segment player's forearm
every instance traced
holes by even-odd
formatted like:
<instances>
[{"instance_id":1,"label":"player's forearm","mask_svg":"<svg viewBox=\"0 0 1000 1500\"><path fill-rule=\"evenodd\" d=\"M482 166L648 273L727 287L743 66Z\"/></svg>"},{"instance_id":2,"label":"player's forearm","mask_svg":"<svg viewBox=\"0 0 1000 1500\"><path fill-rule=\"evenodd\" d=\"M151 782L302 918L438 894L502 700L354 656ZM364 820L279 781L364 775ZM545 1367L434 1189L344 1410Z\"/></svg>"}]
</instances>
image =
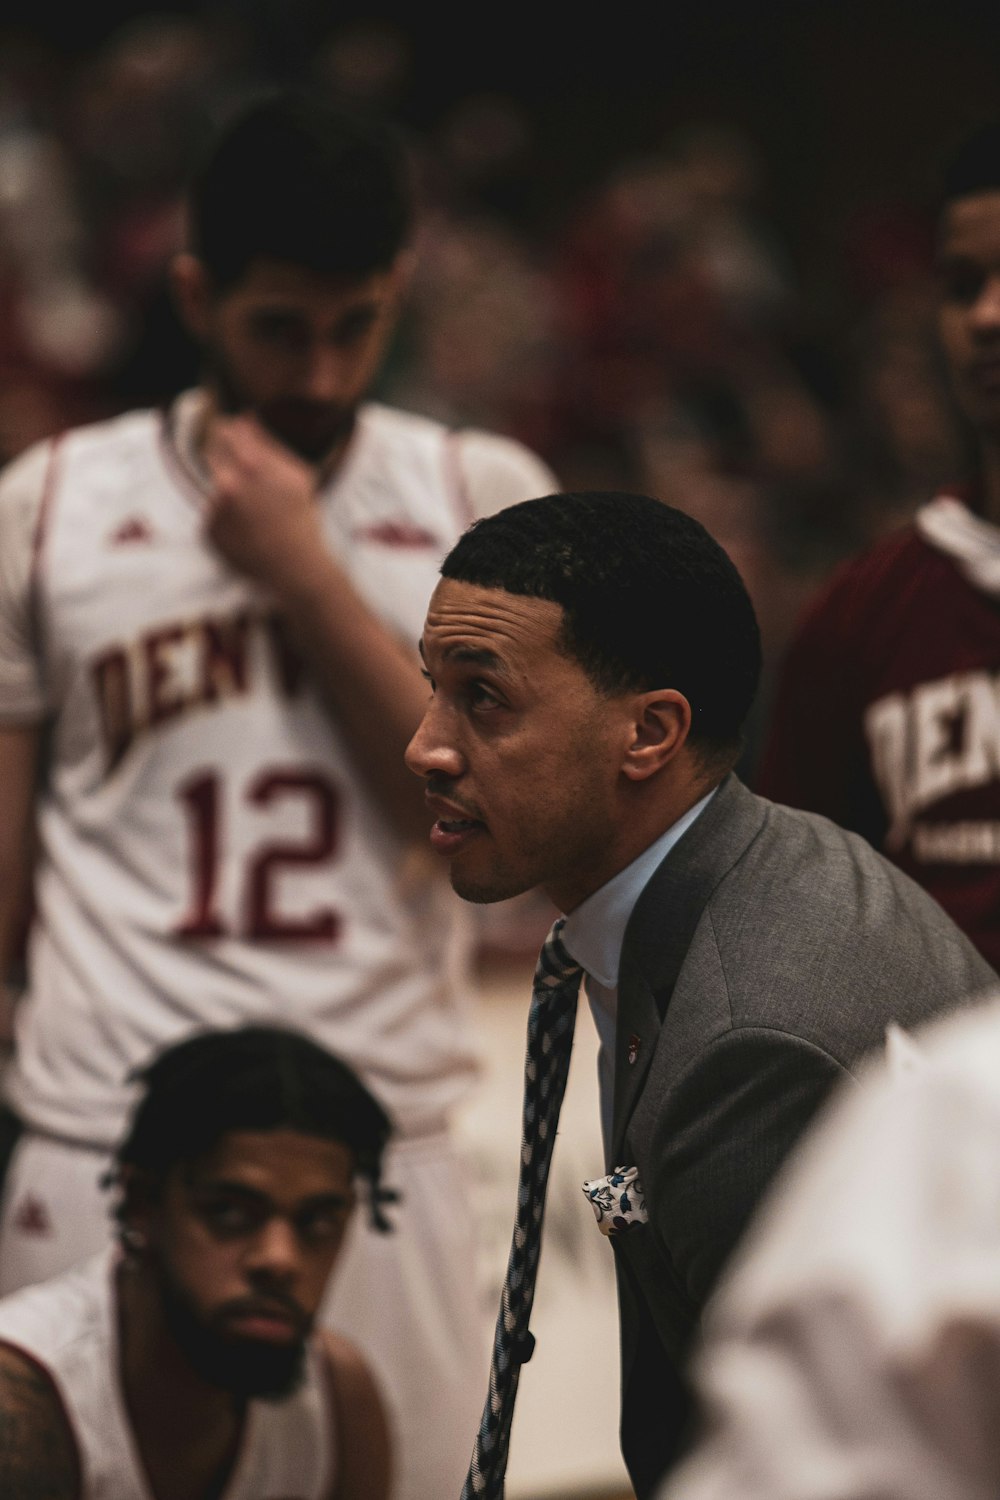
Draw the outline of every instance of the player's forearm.
<instances>
[{"instance_id":1,"label":"player's forearm","mask_svg":"<svg viewBox=\"0 0 1000 1500\"><path fill-rule=\"evenodd\" d=\"M34 855L34 789L38 750L38 729L31 726L1 726L0 731L0 1042L6 1038L10 1022L7 985L20 950L28 904Z\"/></svg>"},{"instance_id":2,"label":"player's forearm","mask_svg":"<svg viewBox=\"0 0 1000 1500\"><path fill-rule=\"evenodd\" d=\"M216 487L206 506L206 535L234 568L263 585L285 615L360 769L398 832L405 837L422 837L427 827L419 785L405 768L402 755L421 717L425 695L417 666L415 641L411 656L360 597L340 563L330 554L316 499L317 472L279 444L251 418L244 416L214 422L205 451Z\"/></svg>"},{"instance_id":3,"label":"player's forearm","mask_svg":"<svg viewBox=\"0 0 1000 1500\"><path fill-rule=\"evenodd\" d=\"M406 838L424 838L428 824L421 786L404 765L403 753L422 716L426 692L417 663L416 642L410 652L369 608L336 560L325 553L315 557L278 591L278 603L357 764L399 834Z\"/></svg>"},{"instance_id":4,"label":"player's forearm","mask_svg":"<svg viewBox=\"0 0 1000 1500\"><path fill-rule=\"evenodd\" d=\"M20 983L19 975L22 946L29 900L31 865L29 854L25 851L19 859L8 862L0 852L0 1049L10 1045L13 1035L13 1014Z\"/></svg>"}]
</instances>

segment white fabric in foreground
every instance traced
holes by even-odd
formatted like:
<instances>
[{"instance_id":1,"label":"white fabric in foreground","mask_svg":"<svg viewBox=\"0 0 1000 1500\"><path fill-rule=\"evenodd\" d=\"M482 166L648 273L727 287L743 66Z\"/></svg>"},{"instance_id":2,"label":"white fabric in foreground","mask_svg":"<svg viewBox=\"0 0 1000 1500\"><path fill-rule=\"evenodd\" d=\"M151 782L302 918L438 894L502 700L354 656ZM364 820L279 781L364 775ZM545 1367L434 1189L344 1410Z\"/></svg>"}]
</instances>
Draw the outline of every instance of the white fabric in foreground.
<instances>
[{"instance_id":1,"label":"white fabric in foreground","mask_svg":"<svg viewBox=\"0 0 1000 1500\"><path fill-rule=\"evenodd\" d=\"M922 1066L912 1046L868 1066L860 1088L842 1092L776 1183L737 1260L710 1308L695 1371L705 1418L701 1440L661 1493L660 1500L951 1500L993 1500L1000 1491L1000 1424L997 1420L1000 1349L1000 997L918 1033Z\"/></svg>"}]
</instances>

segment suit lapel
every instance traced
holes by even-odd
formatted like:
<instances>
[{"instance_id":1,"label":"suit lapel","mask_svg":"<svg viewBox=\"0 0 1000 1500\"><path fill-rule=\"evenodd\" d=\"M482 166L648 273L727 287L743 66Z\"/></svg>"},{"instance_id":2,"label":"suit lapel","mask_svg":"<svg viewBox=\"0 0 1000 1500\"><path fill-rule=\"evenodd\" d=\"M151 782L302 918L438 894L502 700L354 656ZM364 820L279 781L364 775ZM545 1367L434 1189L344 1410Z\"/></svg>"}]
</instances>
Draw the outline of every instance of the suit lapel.
<instances>
[{"instance_id":1,"label":"suit lapel","mask_svg":"<svg viewBox=\"0 0 1000 1500\"><path fill-rule=\"evenodd\" d=\"M625 1128L636 1103L653 1057L661 1023L654 993L643 973L630 964L627 968L623 960L619 973L611 1158L606 1166L612 1172L620 1165L628 1165L621 1156Z\"/></svg>"},{"instance_id":2,"label":"suit lapel","mask_svg":"<svg viewBox=\"0 0 1000 1500\"><path fill-rule=\"evenodd\" d=\"M619 973L613 1120L610 1171L623 1162L624 1137L650 1067L671 995L698 924L711 895L762 827L767 803L751 794L733 774L724 779L706 809L660 864L637 902L626 930Z\"/></svg>"}]
</instances>

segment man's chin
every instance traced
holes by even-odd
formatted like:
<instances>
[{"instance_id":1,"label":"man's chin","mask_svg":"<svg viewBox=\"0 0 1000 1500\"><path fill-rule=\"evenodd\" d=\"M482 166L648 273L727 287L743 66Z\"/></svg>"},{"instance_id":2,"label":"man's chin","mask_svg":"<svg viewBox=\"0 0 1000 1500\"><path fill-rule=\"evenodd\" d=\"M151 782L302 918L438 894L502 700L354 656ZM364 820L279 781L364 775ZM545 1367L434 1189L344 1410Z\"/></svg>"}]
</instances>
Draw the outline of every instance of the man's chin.
<instances>
[{"instance_id":1,"label":"man's chin","mask_svg":"<svg viewBox=\"0 0 1000 1500\"><path fill-rule=\"evenodd\" d=\"M517 881L499 876L476 877L458 868L458 861L454 861L450 870L450 881L453 889L460 898L472 904L494 904L523 894L534 887Z\"/></svg>"},{"instance_id":2,"label":"man's chin","mask_svg":"<svg viewBox=\"0 0 1000 1500\"><path fill-rule=\"evenodd\" d=\"M301 1384L305 1373L306 1343L301 1339L287 1345L279 1345L246 1339L219 1340L212 1349L206 1343L196 1355L192 1349L189 1354L199 1373L207 1382L238 1396L250 1399L279 1400L289 1397Z\"/></svg>"},{"instance_id":3,"label":"man's chin","mask_svg":"<svg viewBox=\"0 0 1000 1500\"><path fill-rule=\"evenodd\" d=\"M199 1314L186 1294L166 1273L161 1273L161 1295L166 1324L178 1348L193 1370L208 1384L241 1398L281 1399L291 1394L301 1383L305 1366L308 1332L304 1329L298 1337L283 1343L234 1335L227 1330L225 1316L207 1320Z\"/></svg>"},{"instance_id":4,"label":"man's chin","mask_svg":"<svg viewBox=\"0 0 1000 1500\"><path fill-rule=\"evenodd\" d=\"M353 429L355 417L354 411L343 414L336 419L308 431L284 421L277 415L272 416L265 410L260 410L257 415L264 427L285 447L310 465L319 465L347 440Z\"/></svg>"}]
</instances>

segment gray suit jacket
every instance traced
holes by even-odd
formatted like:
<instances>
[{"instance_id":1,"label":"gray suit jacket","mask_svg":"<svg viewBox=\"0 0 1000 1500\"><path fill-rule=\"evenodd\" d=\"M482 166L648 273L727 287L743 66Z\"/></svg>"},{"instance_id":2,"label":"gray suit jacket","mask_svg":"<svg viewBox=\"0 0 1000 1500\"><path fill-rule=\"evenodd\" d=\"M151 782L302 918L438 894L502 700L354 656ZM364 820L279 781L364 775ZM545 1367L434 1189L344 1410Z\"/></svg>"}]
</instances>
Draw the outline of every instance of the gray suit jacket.
<instances>
[{"instance_id":1,"label":"gray suit jacket","mask_svg":"<svg viewBox=\"0 0 1000 1500\"><path fill-rule=\"evenodd\" d=\"M912 1027L997 984L996 975L933 900L862 840L826 820L759 799L730 775L705 811L664 860L639 899L626 933L619 976L612 1149L608 1168L636 1165L645 1190L649 1223L614 1238L622 1330L622 1449L640 1500L677 1456L689 1415L683 1376L684 1359L704 1301L763 1189L835 1082L849 1077L861 1054L882 1045L888 1021Z\"/></svg>"}]
</instances>

